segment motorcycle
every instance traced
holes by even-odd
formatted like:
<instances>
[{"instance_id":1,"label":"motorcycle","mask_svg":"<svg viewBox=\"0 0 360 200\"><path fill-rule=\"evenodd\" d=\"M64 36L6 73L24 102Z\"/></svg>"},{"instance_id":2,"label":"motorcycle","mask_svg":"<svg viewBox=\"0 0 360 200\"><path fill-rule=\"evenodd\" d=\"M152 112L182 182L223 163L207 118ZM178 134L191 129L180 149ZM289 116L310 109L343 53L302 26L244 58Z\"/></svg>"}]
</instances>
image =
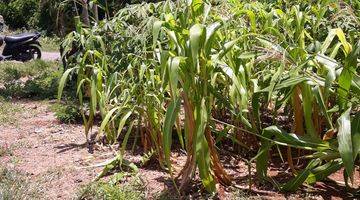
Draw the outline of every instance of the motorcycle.
<instances>
[{"instance_id":1,"label":"motorcycle","mask_svg":"<svg viewBox=\"0 0 360 200\"><path fill-rule=\"evenodd\" d=\"M38 33L24 33L26 34L21 34L9 36L1 37L0 35L0 47L2 46L5 41L5 47L4 47L2 55L0 55L0 61L3 60L13 60L25 62L34 59L40 59L41 57L41 46L38 40L42 34Z\"/></svg>"}]
</instances>

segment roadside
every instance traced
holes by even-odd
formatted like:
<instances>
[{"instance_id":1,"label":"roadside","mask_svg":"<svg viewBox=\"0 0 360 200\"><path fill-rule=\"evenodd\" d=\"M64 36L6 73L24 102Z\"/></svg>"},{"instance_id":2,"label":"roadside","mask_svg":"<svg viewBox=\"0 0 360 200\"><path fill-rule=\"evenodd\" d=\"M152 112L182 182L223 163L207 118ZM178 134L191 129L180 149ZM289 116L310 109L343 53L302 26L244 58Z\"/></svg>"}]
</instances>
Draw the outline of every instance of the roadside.
<instances>
[{"instance_id":1,"label":"roadside","mask_svg":"<svg viewBox=\"0 0 360 200\"><path fill-rule=\"evenodd\" d=\"M59 123L53 113L49 110L47 102L43 101L37 102L24 100L13 103L13 106L19 107L22 111L14 116L15 120L12 125L0 125L1 132L0 137L0 146L3 152L9 152L4 155L0 156L0 167L23 174L31 181L31 185L36 188L38 194L45 199L72 199L77 192L78 188L90 182L100 170L96 168L87 168L91 163L101 162L101 151L96 151L97 154L89 154L86 147L82 125L68 125Z\"/></svg>"},{"instance_id":2,"label":"roadside","mask_svg":"<svg viewBox=\"0 0 360 200\"><path fill-rule=\"evenodd\" d=\"M60 53L58 52L42 52L42 60L49 61L55 61L60 59Z\"/></svg>"}]
</instances>

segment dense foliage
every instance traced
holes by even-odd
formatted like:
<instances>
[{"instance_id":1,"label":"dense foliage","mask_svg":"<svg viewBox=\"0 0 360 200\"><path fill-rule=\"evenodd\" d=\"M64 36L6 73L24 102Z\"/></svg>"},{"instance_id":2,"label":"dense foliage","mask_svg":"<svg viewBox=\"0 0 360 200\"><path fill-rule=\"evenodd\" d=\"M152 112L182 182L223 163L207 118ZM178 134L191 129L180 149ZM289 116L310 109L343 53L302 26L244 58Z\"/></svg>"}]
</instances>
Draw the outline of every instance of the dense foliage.
<instances>
[{"instance_id":1,"label":"dense foliage","mask_svg":"<svg viewBox=\"0 0 360 200\"><path fill-rule=\"evenodd\" d=\"M52 33L57 33L58 29L56 25L57 25L57 18L58 10L62 0L42 0L44 1L36 0L4 0L0 5L0 13L4 18L6 24L12 29L26 28L27 29L40 29L46 31L51 34ZM72 21L71 14L68 20Z\"/></svg>"},{"instance_id":2,"label":"dense foliage","mask_svg":"<svg viewBox=\"0 0 360 200\"><path fill-rule=\"evenodd\" d=\"M65 53L77 49L77 53L69 58L70 64L60 82L59 97L69 76L76 77L77 92L82 108L82 113L87 139L97 113L102 118L99 136L104 135L109 143L120 143L119 155L105 168L106 172L116 164L124 164L123 157L128 139L132 134L139 135L146 152L154 151L161 166L167 169L174 180L171 164L171 151L174 135L187 153L187 162L177 177L181 177L179 190L183 190L198 171L204 187L210 192L214 192L216 183L230 185L232 181L223 168L217 150L223 141L229 140L241 146L246 146L244 135L255 135L260 148L254 150L259 152L251 161L256 160L258 178L274 183L280 190L289 191L295 190L304 182L311 184L323 179L343 167L345 182L352 180L355 168L359 164L360 140L360 44L359 1L350 3L327 0L314 2L305 0L291 1L217 1L190 0L186 1L170 1L129 6L119 11L113 18L106 20L91 28L83 28L78 23L77 30L69 34L64 42ZM287 161L295 177L290 182L278 184L266 175L270 150L279 149L278 146L288 146ZM294 167L292 156L296 153L290 149L305 149L299 157L308 165L299 171Z\"/></svg>"},{"instance_id":3,"label":"dense foliage","mask_svg":"<svg viewBox=\"0 0 360 200\"><path fill-rule=\"evenodd\" d=\"M26 28L27 29L36 29L44 31L48 34L56 34L62 36L66 33L68 33L74 29L74 17L82 12L82 0L2 0L0 4L0 13L4 18L7 25L12 29ZM144 1L134 0L101 0L97 1L93 0L88 0L89 4L93 5L97 5L100 9L98 14L100 19L105 18L107 14L111 17L120 9L129 4L139 3ZM92 13L91 6L89 6L91 17L94 17L94 13ZM155 2L158 0L148 0L148 2Z\"/></svg>"},{"instance_id":4,"label":"dense foliage","mask_svg":"<svg viewBox=\"0 0 360 200\"><path fill-rule=\"evenodd\" d=\"M4 2L0 4L0 14L4 17L6 22L11 25L15 28L20 28L23 26L27 27L32 26L36 23L36 18L34 14L39 12L37 4L38 4L38 1L36 0L22 1L24 0L15 0L13 1L4 1Z\"/></svg>"}]
</instances>

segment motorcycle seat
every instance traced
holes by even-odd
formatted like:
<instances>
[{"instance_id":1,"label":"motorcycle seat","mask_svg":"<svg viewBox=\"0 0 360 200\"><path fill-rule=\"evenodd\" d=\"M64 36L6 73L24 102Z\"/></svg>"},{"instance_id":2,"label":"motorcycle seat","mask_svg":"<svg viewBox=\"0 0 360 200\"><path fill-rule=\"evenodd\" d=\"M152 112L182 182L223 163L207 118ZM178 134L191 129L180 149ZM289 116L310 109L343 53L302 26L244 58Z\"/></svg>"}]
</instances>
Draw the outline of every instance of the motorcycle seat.
<instances>
[{"instance_id":1,"label":"motorcycle seat","mask_svg":"<svg viewBox=\"0 0 360 200\"><path fill-rule=\"evenodd\" d=\"M25 41L31 39L37 35L36 33L23 33L25 34L20 34L9 36L5 36L4 41L7 43L13 43Z\"/></svg>"}]
</instances>

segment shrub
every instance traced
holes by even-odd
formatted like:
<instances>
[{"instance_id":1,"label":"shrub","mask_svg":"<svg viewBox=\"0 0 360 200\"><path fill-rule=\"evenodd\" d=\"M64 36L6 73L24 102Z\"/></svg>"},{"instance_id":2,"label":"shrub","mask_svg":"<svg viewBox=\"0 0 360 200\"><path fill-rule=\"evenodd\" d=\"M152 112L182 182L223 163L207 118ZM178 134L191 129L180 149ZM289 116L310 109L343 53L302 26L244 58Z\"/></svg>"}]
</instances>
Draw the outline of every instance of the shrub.
<instances>
[{"instance_id":1,"label":"shrub","mask_svg":"<svg viewBox=\"0 0 360 200\"><path fill-rule=\"evenodd\" d=\"M61 72L57 68L57 64L50 62L46 62L39 60L26 63L6 63L0 64L0 83L4 85L0 90L0 96L11 97L26 98L30 97L43 98L54 98L56 94L57 90L58 82Z\"/></svg>"},{"instance_id":2,"label":"shrub","mask_svg":"<svg viewBox=\"0 0 360 200\"><path fill-rule=\"evenodd\" d=\"M130 182L122 184L116 183L111 183L111 181L108 183L101 182L99 181L91 183L86 186L80 190L77 199L81 200L90 199L130 199L134 200L145 199L145 195L144 188L139 179L140 178L132 177L132 179Z\"/></svg>"},{"instance_id":3,"label":"shrub","mask_svg":"<svg viewBox=\"0 0 360 200\"><path fill-rule=\"evenodd\" d=\"M51 106L51 111L52 109L55 113L55 115L60 122L65 123L73 123L80 122L82 119L82 117L80 113L79 106L74 102L66 102L66 104L57 103Z\"/></svg>"},{"instance_id":4,"label":"shrub","mask_svg":"<svg viewBox=\"0 0 360 200\"><path fill-rule=\"evenodd\" d=\"M10 28L23 28L21 27L29 28L37 26L38 20L36 16L38 12L39 14L39 5L40 1L38 0L10 0L0 6L0 12L3 16L6 23L7 24L8 24Z\"/></svg>"}]
</instances>

